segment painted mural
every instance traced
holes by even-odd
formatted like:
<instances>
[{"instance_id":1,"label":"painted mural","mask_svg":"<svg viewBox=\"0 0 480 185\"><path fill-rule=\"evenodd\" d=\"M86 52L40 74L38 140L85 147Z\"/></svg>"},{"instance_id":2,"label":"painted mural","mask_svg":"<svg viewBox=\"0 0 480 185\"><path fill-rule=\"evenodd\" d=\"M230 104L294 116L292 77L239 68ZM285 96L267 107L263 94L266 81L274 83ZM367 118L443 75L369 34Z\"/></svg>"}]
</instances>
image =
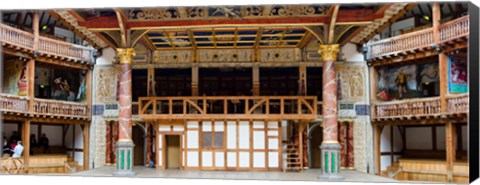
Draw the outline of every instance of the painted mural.
<instances>
[{"instance_id":1,"label":"painted mural","mask_svg":"<svg viewBox=\"0 0 480 185\"><path fill-rule=\"evenodd\" d=\"M112 102L116 101L117 87L117 73L115 68L111 67L106 67L104 68L99 68L99 69L96 75L97 86L96 93L97 91L96 100L98 102Z\"/></svg>"},{"instance_id":2,"label":"painted mural","mask_svg":"<svg viewBox=\"0 0 480 185\"><path fill-rule=\"evenodd\" d=\"M439 92L435 85L439 81L438 62L433 63L409 65L398 67L389 68L387 67L380 68L377 70L378 74L377 98L382 101L388 101L422 97L434 95Z\"/></svg>"},{"instance_id":3,"label":"painted mural","mask_svg":"<svg viewBox=\"0 0 480 185\"><path fill-rule=\"evenodd\" d=\"M449 92L454 93L467 93L468 91L467 70L467 63L466 59L463 58L450 56L448 62L449 60L449 66L448 70L449 76L448 80L449 84Z\"/></svg>"},{"instance_id":4,"label":"painted mural","mask_svg":"<svg viewBox=\"0 0 480 185\"><path fill-rule=\"evenodd\" d=\"M26 62L18 61L13 61L11 62L5 62L4 64L5 72L3 75L4 82L3 89L3 93L22 96L26 96L27 90L27 85L26 74L27 70L26 66Z\"/></svg>"}]
</instances>

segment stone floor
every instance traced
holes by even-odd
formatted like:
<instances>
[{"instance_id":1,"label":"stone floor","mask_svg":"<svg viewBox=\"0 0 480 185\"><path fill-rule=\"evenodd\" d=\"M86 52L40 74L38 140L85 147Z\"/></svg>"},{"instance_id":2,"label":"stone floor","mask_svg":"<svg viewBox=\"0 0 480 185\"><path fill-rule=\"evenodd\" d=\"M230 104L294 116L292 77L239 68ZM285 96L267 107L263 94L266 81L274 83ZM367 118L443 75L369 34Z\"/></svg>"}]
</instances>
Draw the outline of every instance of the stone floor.
<instances>
[{"instance_id":1,"label":"stone floor","mask_svg":"<svg viewBox=\"0 0 480 185\"><path fill-rule=\"evenodd\" d=\"M157 177L164 178L202 179L221 179L244 180L265 180L288 181L325 181L316 178L321 174L320 169L314 169L306 170L303 172L262 172L230 171L211 171L189 170L160 170L149 168L140 167L140 166L138 167L134 167L134 172L136 172L136 177L153 178ZM364 173L352 170L344 170L340 173L345 178L344 182L399 182L393 179ZM79 172L71 175L78 176L87 176L91 177L94 176L105 177L112 176L113 171L115 171L115 167L111 166L107 166L91 170Z\"/></svg>"}]
</instances>

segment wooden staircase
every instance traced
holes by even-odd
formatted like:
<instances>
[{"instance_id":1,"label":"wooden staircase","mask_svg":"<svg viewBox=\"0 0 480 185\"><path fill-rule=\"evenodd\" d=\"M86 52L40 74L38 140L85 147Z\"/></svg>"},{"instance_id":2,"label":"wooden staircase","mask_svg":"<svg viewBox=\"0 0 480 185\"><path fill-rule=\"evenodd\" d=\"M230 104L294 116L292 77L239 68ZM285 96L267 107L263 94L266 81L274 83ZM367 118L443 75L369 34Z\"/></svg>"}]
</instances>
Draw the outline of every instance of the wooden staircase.
<instances>
[{"instance_id":1,"label":"wooden staircase","mask_svg":"<svg viewBox=\"0 0 480 185\"><path fill-rule=\"evenodd\" d=\"M65 163L65 173L73 173L77 172L82 171L83 167L79 166L78 162L74 161L74 159L70 157L68 157L66 162Z\"/></svg>"},{"instance_id":2,"label":"wooden staircase","mask_svg":"<svg viewBox=\"0 0 480 185\"><path fill-rule=\"evenodd\" d=\"M289 144L284 147L283 154L285 163L286 162L284 167L283 170L284 172L289 171L303 171L303 168L301 162L301 158L298 146L297 146L293 144Z\"/></svg>"},{"instance_id":3,"label":"wooden staircase","mask_svg":"<svg viewBox=\"0 0 480 185\"><path fill-rule=\"evenodd\" d=\"M399 180L399 178L397 176L398 172L399 174L400 169L399 162L393 162L391 166L388 166L386 170L381 172L381 176L387 177Z\"/></svg>"}]
</instances>

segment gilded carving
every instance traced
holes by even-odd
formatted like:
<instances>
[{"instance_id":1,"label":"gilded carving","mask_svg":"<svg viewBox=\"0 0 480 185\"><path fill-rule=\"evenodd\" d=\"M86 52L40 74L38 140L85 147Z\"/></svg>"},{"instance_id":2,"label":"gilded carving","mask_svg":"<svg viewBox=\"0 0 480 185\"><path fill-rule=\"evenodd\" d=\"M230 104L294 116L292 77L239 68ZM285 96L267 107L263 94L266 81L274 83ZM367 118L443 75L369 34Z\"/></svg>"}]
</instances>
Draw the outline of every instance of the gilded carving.
<instances>
[{"instance_id":1,"label":"gilded carving","mask_svg":"<svg viewBox=\"0 0 480 185\"><path fill-rule=\"evenodd\" d=\"M364 71L361 66L349 65L338 65L336 66L338 93L338 99L345 101L360 101L364 99L365 93L364 85L365 83L364 75Z\"/></svg>"},{"instance_id":2,"label":"gilded carving","mask_svg":"<svg viewBox=\"0 0 480 185\"><path fill-rule=\"evenodd\" d=\"M179 51L155 51L154 54L154 63L188 63L192 62L192 58L193 52L190 50L181 50Z\"/></svg>"},{"instance_id":3,"label":"gilded carving","mask_svg":"<svg viewBox=\"0 0 480 185\"><path fill-rule=\"evenodd\" d=\"M260 58L260 62L296 62L301 60L301 50L297 48L278 48L276 49L261 49L259 50Z\"/></svg>"},{"instance_id":4,"label":"gilded carving","mask_svg":"<svg viewBox=\"0 0 480 185\"><path fill-rule=\"evenodd\" d=\"M116 69L112 67L104 68L105 67L100 67L96 75L96 77L94 81L97 82L96 88L96 101L99 102L111 102L116 101L116 95L117 87L116 89L117 82L117 78Z\"/></svg>"},{"instance_id":5,"label":"gilded carving","mask_svg":"<svg viewBox=\"0 0 480 185\"><path fill-rule=\"evenodd\" d=\"M119 63L122 64L131 64L134 56L135 56L135 52L134 48L117 48L116 51L117 51L117 55L119 58Z\"/></svg>"},{"instance_id":6,"label":"gilded carving","mask_svg":"<svg viewBox=\"0 0 480 185\"><path fill-rule=\"evenodd\" d=\"M337 44L333 44L331 45L320 45L319 52L323 61L332 60L332 61L336 61L338 53L339 53L339 45Z\"/></svg>"},{"instance_id":7,"label":"gilded carving","mask_svg":"<svg viewBox=\"0 0 480 185\"><path fill-rule=\"evenodd\" d=\"M328 12L328 8L325 6L321 6L317 7L313 6L281 6L279 7L273 8L270 12L269 16L303 16L320 15L324 15Z\"/></svg>"},{"instance_id":8,"label":"gilded carving","mask_svg":"<svg viewBox=\"0 0 480 185\"><path fill-rule=\"evenodd\" d=\"M253 60L254 49L223 49L221 50L197 50L198 60L200 62L249 62Z\"/></svg>"}]
</instances>

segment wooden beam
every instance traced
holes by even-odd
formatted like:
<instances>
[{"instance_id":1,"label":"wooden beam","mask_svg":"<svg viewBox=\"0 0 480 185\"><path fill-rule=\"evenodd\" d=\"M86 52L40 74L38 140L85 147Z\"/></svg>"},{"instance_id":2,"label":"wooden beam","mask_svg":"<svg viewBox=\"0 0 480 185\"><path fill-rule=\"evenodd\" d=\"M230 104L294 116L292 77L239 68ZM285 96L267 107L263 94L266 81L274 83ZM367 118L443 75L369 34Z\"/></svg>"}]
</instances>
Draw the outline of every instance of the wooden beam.
<instances>
[{"instance_id":1,"label":"wooden beam","mask_svg":"<svg viewBox=\"0 0 480 185\"><path fill-rule=\"evenodd\" d=\"M304 17L300 18L296 17L280 17L273 19L270 17L265 17L242 19L233 19L229 18L215 19L198 19L180 20L176 19L145 21L128 21L126 28L134 30L137 29L160 28L169 27L196 27L201 26L224 25L238 25L249 26L262 24L273 25L318 25L327 24L332 20L327 16L314 16L310 17ZM336 21L339 24L361 24L370 23L374 20L383 17L383 14L379 14L370 9L360 9L358 10L342 10L338 12L338 17ZM119 28L119 24L117 18L114 16L106 16L102 17L98 17L90 18L84 21L79 20L78 22L79 26L87 27L92 30L110 30Z\"/></svg>"},{"instance_id":2,"label":"wooden beam","mask_svg":"<svg viewBox=\"0 0 480 185\"><path fill-rule=\"evenodd\" d=\"M92 78L93 73L91 69L87 69L86 72L85 76L86 84L86 95L87 113L88 116L91 116L92 110L92 88L89 87L92 87L92 82L93 76Z\"/></svg>"},{"instance_id":3,"label":"wooden beam","mask_svg":"<svg viewBox=\"0 0 480 185\"><path fill-rule=\"evenodd\" d=\"M117 8L115 8L114 11L115 11L118 23L118 25L121 35L121 47L123 48L125 48L129 45L128 40L130 40L126 37L128 37L128 30L126 26L126 18L121 10Z\"/></svg>"},{"instance_id":4,"label":"wooden beam","mask_svg":"<svg viewBox=\"0 0 480 185\"><path fill-rule=\"evenodd\" d=\"M374 126L375 136L375 148L374 146L375 152L375 167L377 174L377 175L381 175L381 146L381 133L383 129L383 126L376 125Z\"/></svg>"},{"instance_id":5,"label":"wooden beam","mask_svg":"<svg viewBox=\"0 0 480 185\"><path fill-rule=\"evenodd\" d=\"M97 49L100 49L100 47L83 33L79 31L73 26L68 22L60 16L54 11L52 10L48 10L50 11L47 11L50 16L48 19L47 24L50 22L50 17L52 17L59 21L63 25L68 29L72 31L81 38L89 43L89 45L90 45ZM55 25L56 23L52 24Z\"/></svg>"},{"instance_id":6,"label":"wooden beam","mask_svg":"<svg viewBox=\"0 0 480 185\"><path fill-rule=\"evenodd\" d=\"M35 96L34 91L35 87L35 61L34 59L30 59L27 64L27 68L28 90L27 94L29 98L28 103L28 110L31 112L35 111L34 110L34 100Z\"/></svg>"},{"instance_id":7,"label":"wooden beam","mask_svg":"<svg viewBox=\"0 0 480 185\"><path fill-rule=\"evenodd\" d=\"M338 13L340 6L341 5L334 5L333 8L333 12L330 20L328 32L328 38L327 43L330 44L334 44L334 31L337 18Z\"/></svg>"},{"instance_id":8,"label":"wooden beam","mask_svg":"<svg viewBox=\"0 0 480 185\"><path fill-rule=\"evenodd\" d=\"M447 56L446 54L442 52L443 53L439 53L438 58L439 56L439 71L440 89L440 93L441 111L443 113L447 113L448 104L447 100L448 90L448 61Z\"/></svg>"},{"instance_id":9,"label":"wooden beam","mask_svg":"<svg viewBox=\"0 0 480 185\"><path fill-rule=\"evenodd\" d=\"M453 182L453 163L455 160L455 128L450 120L446 124L445 129L446 127L446 150L447 174L447 178L449 182Z\"/></svg>"}]
</instances>

